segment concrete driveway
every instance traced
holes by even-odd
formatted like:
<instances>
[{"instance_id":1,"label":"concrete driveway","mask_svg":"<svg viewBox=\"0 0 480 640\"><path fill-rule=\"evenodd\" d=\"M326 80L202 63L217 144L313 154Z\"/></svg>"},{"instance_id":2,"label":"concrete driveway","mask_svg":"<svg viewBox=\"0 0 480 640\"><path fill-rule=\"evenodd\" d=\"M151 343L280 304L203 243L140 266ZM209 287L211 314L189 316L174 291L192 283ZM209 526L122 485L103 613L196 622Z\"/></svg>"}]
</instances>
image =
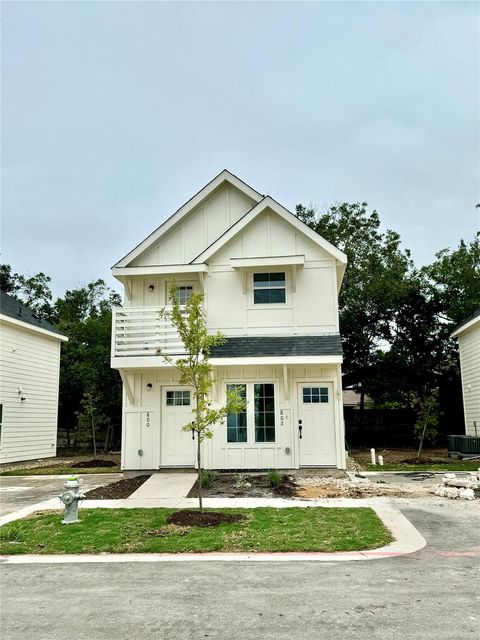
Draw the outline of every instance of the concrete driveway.
<instances>
[{"instance_id":1,"label":"concrete driveway","mask_svg":"<svg viewBox=\"0 0 480 640\"><path fill-rule=\"evenodd\" d=\"M12 513L21 509L56 497L62 492L67 476L0 476L0 517ZM122 474L117 473L109 474L90 474L78 475L83 479L82 490L86 491L122 478Z\"/></svg>"},{"instance_id":2,"label":"concrete driveway","mask_svg":"<svg viewBox=\"0 0 480 640\"><path fill-rule=\"evenodd\" d=\"M2 567L2 640L132 640L187 640L282 640L327 638L331 640L428 640L477 639L480 629L480 595L478 591L480 530L480 510L476 503L419 499L404 501L402 510L428 541L423 550L408 556L361 562L219 562L183 562L107 564L39 564L7 565Z\"/></svg>"}]
</instances>

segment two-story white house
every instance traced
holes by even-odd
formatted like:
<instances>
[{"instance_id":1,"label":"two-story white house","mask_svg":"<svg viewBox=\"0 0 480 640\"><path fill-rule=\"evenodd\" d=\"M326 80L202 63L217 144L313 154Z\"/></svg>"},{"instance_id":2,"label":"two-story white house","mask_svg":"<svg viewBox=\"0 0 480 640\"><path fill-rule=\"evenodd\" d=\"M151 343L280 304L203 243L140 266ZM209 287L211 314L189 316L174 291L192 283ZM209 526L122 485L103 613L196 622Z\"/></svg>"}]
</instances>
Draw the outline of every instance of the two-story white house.
<instances>
[{"instance_id":1,"label":"two-story white house","mask_svg":"<svg viewBox=\"0 0 480 640\"><path fill-rule=\"evenodd\" d=\"M178 371L155 353L160 349L174 356L185 352L174 327L159 314L162 308L169 305L168 290L175 280L180 301L186 301L192 292L202 292L209 332L221 331L227 338L226 344L213 348L210 359L214 373L212 403L223 403L229 385L240 386L248 401L244 413L230 415L214 428L214 437L204 443L204 467L216 469L288 469L319 466L345 468L345 457L341 375L342 351L339 329L338 295L346 265L346 256L269 196L264 196L225 169L113 267L113 275L124 285L124 306L113 310L112 354L111 365L120 371L124 387L122 447L122 468L128 470L195 466L194 440L180 428L191 420L192 390L178 385Z\"/></svg>"}]
</instances>

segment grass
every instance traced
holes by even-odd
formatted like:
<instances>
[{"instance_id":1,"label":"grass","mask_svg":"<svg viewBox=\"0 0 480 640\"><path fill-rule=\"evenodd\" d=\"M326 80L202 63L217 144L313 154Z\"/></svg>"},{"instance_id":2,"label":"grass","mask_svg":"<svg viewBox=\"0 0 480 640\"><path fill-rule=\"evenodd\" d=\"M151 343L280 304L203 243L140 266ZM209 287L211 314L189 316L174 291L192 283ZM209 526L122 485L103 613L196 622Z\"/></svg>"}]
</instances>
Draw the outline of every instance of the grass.
<instances>
[{"instance_id":1,"label":"grass","mask_svg":"<svg viewBox=\"0 0 480 640\"><path fill-rule=\"evenodd\" d=\"M61 525L61 514L52 512L33 515L25 519L7 524L0 528L0 554L122 553L203 552L223 551L276 552L297 551L324 552L362 550L383 546L392 540L392 536L371 508L310 508L287 508L225 509L220 511L247 514L247 520L236 523L224 523L215 528L190 527L186 529L168 525L166 519L174 510L166 509L81 509L81 523L73 525Z\"/></svg>"},{"instance_id":2,"label":"grass","mask_svg":"<svg viewBox=\"0 0 480 640\"><path fill-rule=\"evenodd\" d=\"M480 459L478 460L459 460L446 463L437 463L414 464L400 463L389 463L385 462L383 466L378 465L366 464L364 466L366 471L376 471L380 472L385 471L442 471L447 472L454 471L476 471L480 466Z\"/></svg>"},{"instance_id":3,"label":"grass","mask_svg":"<svg viewBox=\"0 0 480 640\"><path fill-rule=\"evenodd\" d=\"M78 475L108 473L119 473L121 471L119 466L107 467L99 467L85 468L50 466L52 467L18 468L7 471L0 472L0 476L20 476L53 475L61 475L74 474Z\"/></svg>"}]
</instances>

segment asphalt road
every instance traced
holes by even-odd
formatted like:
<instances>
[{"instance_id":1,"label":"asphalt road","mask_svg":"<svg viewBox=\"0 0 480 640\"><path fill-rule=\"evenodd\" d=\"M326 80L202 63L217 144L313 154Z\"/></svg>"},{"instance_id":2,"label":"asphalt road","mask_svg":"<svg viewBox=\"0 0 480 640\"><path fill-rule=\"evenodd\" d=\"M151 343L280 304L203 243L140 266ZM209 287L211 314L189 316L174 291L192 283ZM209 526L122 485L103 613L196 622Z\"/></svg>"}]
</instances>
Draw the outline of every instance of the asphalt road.
<instances>
[{"instance_id":1,"label":"asphalt road","mask_svg":"<svg viewBox=\"0 0 480 640\"><path fill-rule=\"evenodd\" d=\"M173 562L112 564L6 565L2 566L2 640L181 640L185 639L234 640L317 640L390 640L435 640L478 639L480 630L479 554L480 510L476 503L412 499L403 511L428 541L427 547L413 555L371 561L327 563L304 562L272 563Z\"/></svg>"},{"instance_id":2,"label":"asphalt road","mask_svg":"<svg viewBox=\"0 0 480 640\"><path fill-rule=\"evenodd\" d=\"M64 489L66 477L52 476L0 476L0 516L3 516L23 508L58 496ZM109 474L78 474L83 480L82 491L87 491L94 488L122 478L124 476L121 473Z\"/></svg>"}]
</instances>

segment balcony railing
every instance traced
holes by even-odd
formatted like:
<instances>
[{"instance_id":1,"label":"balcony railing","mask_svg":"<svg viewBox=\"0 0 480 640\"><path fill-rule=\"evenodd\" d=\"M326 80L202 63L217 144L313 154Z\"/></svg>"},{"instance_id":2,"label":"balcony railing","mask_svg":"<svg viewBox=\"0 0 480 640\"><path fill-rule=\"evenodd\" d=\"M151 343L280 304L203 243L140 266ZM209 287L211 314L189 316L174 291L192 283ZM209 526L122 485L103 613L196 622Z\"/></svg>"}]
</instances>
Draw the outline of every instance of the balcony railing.
<instances>
[{"instance_id":1,"label":"balcony railing","mask_svg":"<svg viewBox=\"0 0 480 640\"><path fill-rule=\"evenodd\" d=\"M168 355L181 355L186 353L185 348L175 327L168 318L162 317L160 313L162 309L171 310L171 306L159 307L136 307L114 308L112 315L112 357L145 356L154 356L159 354L159 350Z\"/></svg>"}]
</instances>

